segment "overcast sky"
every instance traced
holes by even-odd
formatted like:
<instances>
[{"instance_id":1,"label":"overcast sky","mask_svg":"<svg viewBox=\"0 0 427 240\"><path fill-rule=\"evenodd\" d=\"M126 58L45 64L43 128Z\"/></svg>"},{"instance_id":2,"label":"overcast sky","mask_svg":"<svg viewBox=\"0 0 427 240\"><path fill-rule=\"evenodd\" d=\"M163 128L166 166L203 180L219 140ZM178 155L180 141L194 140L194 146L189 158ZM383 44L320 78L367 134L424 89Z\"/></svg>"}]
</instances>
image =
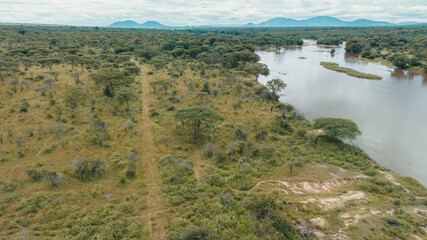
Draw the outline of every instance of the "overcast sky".
<instances>
[{"instance_id":1,"label":"overcast sky","mask_svg":"<svg viewBox=\"0 0 427 240\"><path fill-rule=\"evenodd\" d=\"M427 22L427 0L208 0L200 0L196 1L186 0L48 0L0 0L0 22L19 23L36 23L102 26L108 25L116 21L133 20L140 23L150 20L155 20L163 24L173 26L200 25L218 25L241 24L250 22L257 23L276 17L286 17L298 19L304 19L316 16L331 16L346 20L353 20L361 18L373 20L393 22L393 23L410 21Z\"/></svg>"}]
</instances>

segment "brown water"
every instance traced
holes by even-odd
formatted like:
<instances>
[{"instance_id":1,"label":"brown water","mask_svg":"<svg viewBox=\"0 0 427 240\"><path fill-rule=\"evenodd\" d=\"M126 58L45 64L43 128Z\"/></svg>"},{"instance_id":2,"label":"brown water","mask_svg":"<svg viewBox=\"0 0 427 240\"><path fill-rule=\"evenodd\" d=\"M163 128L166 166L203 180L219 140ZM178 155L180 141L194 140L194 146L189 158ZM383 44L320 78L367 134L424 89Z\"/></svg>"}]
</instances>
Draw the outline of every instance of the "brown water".
<instances>
[{"instance_id":1,"label":"brown water","mask_svg":"<svg viewBox=\"0 0 427 240\"><path fill-rule=\"evenodd\" d=\"M401 174L411 176L420 181L423 185L427 186L427 75L413 74L379 64L355 60L346 55L343 47L337 48L334 57L329 53L329 49L316 46L314 41L305 40L307 46L300 48L294 48L282 49L279 53L259 51L257 53L261 58L261 62L267 64L271 72L269 77L260 77L259 82L264 83L273 78L280 78L288 84L281 101L295 105L310 120L319 116L330 117L348 118L356 122L362 133L354 143L363 149L380 164ZM357 78L323 68L320 64L321 61L333 62L365 73L369 73L381 76L383 80L370 80Z\"/></svg>"}]
</instances>

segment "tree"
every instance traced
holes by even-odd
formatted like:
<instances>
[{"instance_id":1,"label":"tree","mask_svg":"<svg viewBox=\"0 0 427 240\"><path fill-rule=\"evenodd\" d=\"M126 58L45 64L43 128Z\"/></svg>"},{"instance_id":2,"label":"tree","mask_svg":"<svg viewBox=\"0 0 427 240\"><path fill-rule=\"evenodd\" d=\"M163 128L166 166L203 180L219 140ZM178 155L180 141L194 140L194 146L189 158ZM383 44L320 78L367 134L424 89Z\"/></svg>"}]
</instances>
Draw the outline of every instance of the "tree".
<instances>
[{"instance_id":1,"label":"tree","mask_svg":"<svg viewBox=\"0 0 427 240\"><path fill-rule=\"evenodd\" d=\"M116 94L116 97L121 103L126 102L127 105L127 109L129 109L129 101L133 101L136 100L136 96L133 91L133 90L127 87L123 87L119 89Z\"/></svg>"},{"instance_id":2,"label":"tree","mask_svg":"<svg viewBox=\"0 0 427 240\"><path fill-rule=\"evenodd\" d=\"M155 47L150 46L143 48L139 54L140 56L145 58L150 61L152 58L160 54L160 51Z\"/></svg>"},{"instance_id":3,"label":"tree","mask_svg":"<svg viewBox=\"0 0 427 240\"><path fill-rule=\"evenodd\" d=\"M171 79L156 79L158 80L153 80L149 82L150 86L152 86L155 93L158 85L159 86L163 89L164 89L166 94L167 94L167 89L168 89L171 84L172 86L173 80Z\"/></svg>"},{"instance_id":4,"label":"tree","mask_svg":"<svg viewBox=\"0 0 427 240\"><path fill-rule=\"evenodd\" d=\"M364 49L364 47L360 39L350 39L346 42L346 46L345 48L346 52L353 53L359 53L363 51Z\"/></svg>"},{"instance_id":5,"label":"tree","mask_svg":"<svg viewBox=\"0 0 427 240\"><path fill-rule=\"evenodd\" d=\"M361 132L358 128L358 127L353 121L349 119L333 118L320 117L315 119L314 120L314 128L317 129L322 129L329 136L335 139L341 139L339 140L349 139L354 140L357 136L361 134Z\"/></svg>"},{"instance_id":6,"label":"tree","mask_svg":"<svg viewBox=\"0 0 427 240\"><path fill-rule=\"evenodd\" d=\"M83 73L81 72L73 72L72 74L71 72L71 77L72 77L75 84L78 85L81 83L83 83L83 80L80 78Z\"/></svg>"},{"instance_id":7,"label":"tree","mask_svg":"<svg viewBox=\"0 0 427 240\"><path fill-rule=\"evenodd\" d=\"M65 96L64 101L65 105L73 109L75 109L84 99L87 93L83 88L76 86L70 87L72 88L67 89L67 92Z\"/></svg>"},{"instance_id":8,"label":"tree","mask_svg":"<svg viewBox=\"0 0 427 240\"><path fill-rule=\"evenodd\" d=\"M191 106L193 107L184 108L177 110L175 114L175 118L181 121L183 125L187 124L193 127L196 138L200 136L200 130L204 124L222 119L222 117L214 110L210 108L203 106Z\"/></svg>"},{"instance_id":9,"label":"tree","mask_svg":"<svg viewBox=\"0 0 427 240\"><path fill-rule=\"evenodd\" d=\"M105 68L95 73L90 75L90 77L94 80L96 84L100 85L104 85L107 89L108 95L112 97L114 97L114 87L119 86L123 86L131 84L133 82L133 78L129 76L126 76L124 72L119 70L120 69L112 68Z\"/></svg>"},{"instance_id":10,"label":"tree","mask_svg":"<svg viewBox=\"0 0 427 240\"><path fill-rule=\"evenodd\" d=\"M77 55L67 55L64 59L64 60L72 65L72 69L74 69L74 66L77 65L80 59Z\"/></svg>"},{"instance_id":11,"label":"tree","mask_svg":"<svg viewBox=\"0 0 427 240\"><path fill-rule=\"evenodd\" d=\"M52 68L54 64L59 64L61 63L60 59L54 58L45 58L43 59L39 59L38 62L39 63L43 66L45 66L49 67L49 70L52 71Z\"/></svg>"},{"instance_id":12,"label":"tree","mask_svg":"<svg viewBox=\"0 0 427 240\"><path fill-rule=\"evenodd\" d=\"M79 58L77 62L78 62L78 65L79 63L81 67L81 71L84 71L84 65L94 64L92 63L94 62L92 58L88 57L84 56L86 57L83 57Z\"/></svg>"},{"instance_id":13,"label":"tree","mask_svg":"<svg viewBox=\"0 0 427 240\"><path fill-rule=\"evenodd\" d=\"M280 79L276 78L277 79L273 79L267 82L267 86L272 92L274 96L277 96L277 93L285 89L287 85L287 84Z\"/></svg>"},{"instance_id":14,"label":"tree","mask_svg":"<svg viewBox=\"0 0 427 240\"><path fill-rule=\"evenodd\" d=\"M267 76L271 73L270 72L266 64L256 63L251 63L246 66L245 69L246 72L255 76L257 81L258 81L259 75Z\"/></svg>"}]
</instances>

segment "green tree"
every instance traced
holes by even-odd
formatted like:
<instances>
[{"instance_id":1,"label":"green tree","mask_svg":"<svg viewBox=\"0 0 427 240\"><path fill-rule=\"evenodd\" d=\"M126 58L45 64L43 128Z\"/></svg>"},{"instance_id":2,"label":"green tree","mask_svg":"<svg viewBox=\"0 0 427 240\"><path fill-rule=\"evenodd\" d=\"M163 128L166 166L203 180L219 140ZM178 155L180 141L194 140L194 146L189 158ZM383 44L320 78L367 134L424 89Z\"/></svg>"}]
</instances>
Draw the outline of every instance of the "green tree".
<instances>
[{"instance_id":1,"label":"green tree","mask_svg":"<svg viewBox=\"0 0 427 240\"><path fill-rule=\"evenodd\" d=\"M84 71L84 65L89 65L94 63L94 60L92 58L88 57L82 57L80 58L79 58L77 62L78 62L79 65L80 63L81 71Z\"/></svg>"},{"instance_id":2,"label":"green tree","mask_svg":"<svg viewBox=\"0 0 427 240\"><path fill-rule=\"evenodd\" d=\"M358 127L353 121L349 119L333 118L320 117L315 119L314 120L314 128L317 129L322 129L329 136L335 139L342 139L340 140L349 139L354 140L357 136L361 134L361 132Z\"/></svg>"},{"instance_id":3,"label":"green tree","mask_svg":"<svg viewBox=\"0 0 427 240\"><path fill-rule=\"evenodd\" d=\"M172 79L156 79L158 80L153 80L149 82L149 85L153 87L154 92L156 92L157 87L159 87L160 86L163 90L164 88L166 95L167 93L167 89L172 85L173 81Z\"/></svg>"},{"instance_id":4,"label":"green tree","mask_svg":"<svg viewBox=\"0 0 427 240\"><path fill-rule=\"evenodd\" d=\"M267 82L267 87L270 89L274 96L277 96L277 93L285 89L287 85L287 84L280 79L276 78L277 79L273 79Z\"/></svg>"},{"instance_id":5,"label":"green tree","mask_svg":"<svg viewBox=\"0 0 427 240\"><path fill-rule=\"evenodd\" d=\"M52 70L52 68L54 64L59 64L61 63L60 59L54 58L42 58L44 59L39 59L38 62L40 64L43 66L47 66L48 67L51 72Z\"/></svg>"},{"instance_id":6,"label":"green tree","mask_svg":"<svg viewBox=\"0 0 427 240\"><path fill-rule=\"evenodd\" d=\"M214 121L222 120L222 117L214 110L210 108L203 106L191 106L193 107L184 108L177 110L175 114L175 118L181 121L183 125L189 124L192 128L193 127L196 138L200 136L200 131L203 125L209 123L216 122Z\"/></svg>"},{"instance_id":7,"label":"green tree","mask_svg":"<svg viewBox=\"0 0 427 240\"><path fill-rule=\"evenodd\" d=\"M95 73L90 75L90 78L94 80L97 85L102 85L104 86L109 90L107 91L109 96L114 97L114 87L121 86L125 86L130 84L133 82L133 78L129 76L126 76L124 72L116 68L105 68Z\"/></svg>"},{"instance_id":8,"label":"green tree","mask_svg":"<svg viewBox=\"0 0 427 240\"><path fill-rule=\"evenodd\" d=\"M346 42L346 46L345 48L346 52L353 53L359 53L363 51L364 49L364 47L360 39L350 39Z\"/></svg>"},{"instance_id":9,"label":"green tree","mask_svg":"<svg viewBox=\"0 0 427 240\"><path fill-rule=\"evenodd\" d=\"M74 86L68 89L64 99L65 104L71 108L74 109L83 101L86 95L86 91L82 88L77 86Z\"/></svg>"},{"instance_id":10,"label":"green tree","mask_svg":"<svg viewBox=\"0 0 427 240\"><path fill-rule=\"evenodd\" d=\"M257 81L258 81L259 75L267 76L271 73L270 72L266 64L256 63L251 63L246 66L245 69L246 72L255 76Z\"/></svg>"},{"instance_id":11,"label":"green tree","mask_svg":"<svg viewBox=\"0 0 427 240\"><path fill-rule=\"evenodd\" d=\"M74 66L77 65L80 60L80 58L76 55L68 55L64 57L65 62L66 62L70 64L71 64L72 68L73 70L74 68Z\"/></svg>"},{"instance_id":12,"label":"green tree","mask_svg":"<svg viewBox=\"0 0 427 240\"><path fill-rule=\"evenodd\" d=\"M133 90L127 87L123 87L119 89L116 94L116 97L121 103L126 102L127 108L128 110L129 108L129 101L133 101L136 100L136 95L135 95Z\"/></svg>"}]
</instances>

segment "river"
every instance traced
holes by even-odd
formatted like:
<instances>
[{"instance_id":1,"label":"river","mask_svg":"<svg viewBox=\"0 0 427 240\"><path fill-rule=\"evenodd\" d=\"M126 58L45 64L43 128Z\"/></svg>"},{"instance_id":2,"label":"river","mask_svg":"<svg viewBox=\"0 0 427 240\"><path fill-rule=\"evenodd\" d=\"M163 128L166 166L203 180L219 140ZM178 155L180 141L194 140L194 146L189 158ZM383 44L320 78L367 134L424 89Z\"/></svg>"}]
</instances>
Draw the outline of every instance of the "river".
<instances>
[{"instance_id":1,"label":"river","mask_svg":"<svg viewBox=\"0 0 427 240\"><path fill-rule=\"evenodd\" d=\"M317 46L314 41L304 40L306 46L299 48L285 48L278 52L257 51L262 63L266 63L270 70L270 76L266 77L260 76L259 81L264 84L272 78L279 78L288 84L282 94L281 101L292 104L310 120L320 116L345 118L352 119L359 127L363 134L356 139L355 144L365 150L378 163L400 174L414 177L427 187L427 75L413 74L386 66L381 64L355 60L346 54L343 46L336 48L336 53L331 57L330 49ZM370 80L357 78L323 68L320 64L321 61L333 62L365 73L369 73L381 76L383 80Z\"/></svg>"}]
</instances>

